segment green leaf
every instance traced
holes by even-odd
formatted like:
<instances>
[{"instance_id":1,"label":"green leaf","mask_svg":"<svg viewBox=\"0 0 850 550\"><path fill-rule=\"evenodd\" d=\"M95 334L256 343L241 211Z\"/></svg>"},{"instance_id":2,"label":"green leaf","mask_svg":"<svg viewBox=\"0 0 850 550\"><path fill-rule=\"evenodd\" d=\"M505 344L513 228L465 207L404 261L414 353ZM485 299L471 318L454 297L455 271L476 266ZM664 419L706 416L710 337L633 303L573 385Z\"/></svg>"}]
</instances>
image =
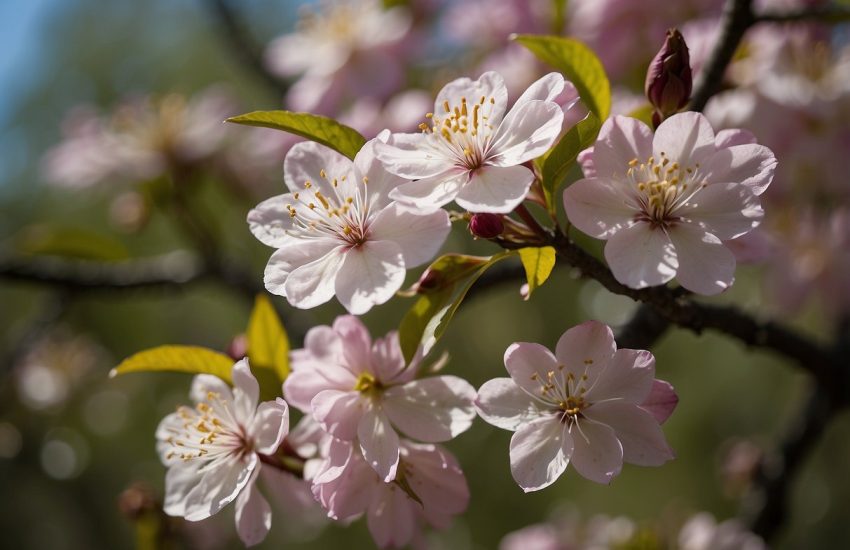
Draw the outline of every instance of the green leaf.
<instances>
[{"instance_id":1,"label":"green leaf","mask_svg":"<svg viewBox=\"0 0 850 550\"><path fill-rule=\"evenodd\" d=\"M651 104L647 103L647 104L637 108L630 112L627 116L637 119L652 127L652 117L654 110Z\"/></svg>"},{"instance_id":2,"label":"green leaf","mask_svg":"<svg viewBox=\"0 0 850 550\"><path fill-rule=\"evenodd\" d=\"M427 342L433 335L434 327L428 328L431 322L441 310L445 309L451 298L455 285L450 285L434 293L421 295L402 319L399 328L399 338L401 348L406 364L410 363L422 341L429 348L430 346Z\"/></svg>"},{"instance_id":3,"label":"green leaf","mask_svg":"<svg viewBox=\"0 0 850 550\"><path fill-rule=\"evenodd\" d=\"M26 228L17 236L16 247L22 254L57 256L76 259L104 261L117 261L127 259L130 255L122 242L110 236L96 233L87 229L68 227L51 227L38 225Z\"/></svg>"},{"instance_id":4,"label":"green leaf","mask_svg":"<svg viewBox=\"0 0 850 550\"><path fill-rule=\"evenodd\" d=\"M126 359L110 372L110 377L133 372L151 372L170 371L197 374L209 374L214 375L231 384L231 373L234 362L230 357L222 353L206 348L194 346L166 345L139 352Z\"/></svg>"},{"instance_id":5,"label":"green leaf","mask_svg":"<svg viewBox=\"0 0 850 550\"><path fill-rule=\"evenodd\" d=\"M523 248L518 251L520 258L525 270L528 283L528 295L529 299L534 290L542 285L549 277L555 265L556 259L556 253L554 248L550 246L540 248L534 247Z\"/></svg>"},{"instance_id":6,"label":"green leaf","mask_svg":"<svg viewBox=\"0 0 850 550\"><path fill-rule=\"evenodd\" d=\"M422 294L436 293L445 288L453 285L458 281L463 279L489 260L489 257L473 256L453 253L441 256L429 265L415 284L410 288L397 293L402 296L409 297Z\"/></svg>"},{"instance_id":7,"label":"green leaf","mask_svg":"<svg viewBox=\"0 0 850 550\"><path fill-rule=\"evenodd\" d=\"M259 293L256 298L254 307L251 313L247 329L248 353L251 369L273 369L282 383L290 373L289 360L289 342L287 334L277 313L267 296Z\"/></svg>"},{"instance_id":8,"label":"green leaf","mask_svg":"<svg viewBox=\"0 0 850 550\"><path fill-rule=\"evenodd\" d=\"M514 38L546 63L551 65L563 73L576 87L584 103L599 119L604 121L610 113L611 101L610 83L601 62L594 52L583 43L575 39L554 36L520 35Z\"/></svg>"},{"instance_id":9,"label":"green leaf","mask_svg":"<svg viewBox=\"0 0 850 550\"><path fill-rule=\"evenodd\" d=\"M271 128L292 133L334 149L352 160L366 142L365 138L355 130L327 117L306 113L300 113L280 110L278 111L257 111L229 118L227 122L252 126Z\"/></svg>"},{"instance_id":10,"label":"green leaf","mask_svg":"<svg viewBox=\"0 0 850 550\"><path fill-rule=\"evenodd\" d=\"M583 150L591 146L595 141L600 129L600 120L593 113L589 113L587 117L571 128L551 151L544 162L542 170L542 184L547 204L551 213L556 211L555 197L558 188L562 184L570 170L575 165L578 154Z\"/></svg>"}]
</instances>

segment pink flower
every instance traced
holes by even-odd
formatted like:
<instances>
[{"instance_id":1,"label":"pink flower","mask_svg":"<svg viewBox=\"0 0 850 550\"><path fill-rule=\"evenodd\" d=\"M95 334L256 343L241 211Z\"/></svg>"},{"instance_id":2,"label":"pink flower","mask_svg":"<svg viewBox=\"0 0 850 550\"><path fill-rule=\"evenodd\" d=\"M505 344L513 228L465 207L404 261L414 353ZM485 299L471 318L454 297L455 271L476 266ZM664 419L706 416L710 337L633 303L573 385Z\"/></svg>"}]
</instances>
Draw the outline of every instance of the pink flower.
<instances>
[{"instance_id":1,"label":"pink flower","mask_svg":"<svg viewBox=\"0 0 850 550\"><path fill-rule=\"evenodd\" d=\"M261 457L274 454L289 429L288 405L281 399L258 404L259 386L244 359L234 365L232 375L234 385L232 389L219 378L209 375L199 375L194 379L190 394L196 405L194 409L182 407L162 420L156 432L158 451L164 464L168 466L164 511L170 515L183 517L190 521L200 521L215 514L231 501L236 500L236 525L240 537L247 546L255 545L264 539L271 525L271 511L268 503L255 485L261 469Z\"/></svg>"},{"instance_id":2,"label":"pink flower","mask_svg":"<svg viewBox=\"0 0 850 550\"><path fill-rule=\"evenodd\" d=\"M479 413L486 422L515 432L510 445L511 472L516 482L527 492L543 489L553 483L565 470L569 462L585 478L601 483L609 483L620 471L624 462L645 466L658 466L674 457L659 426L669 416L678 401L671 385L655 379L654 358L649 351L623 349L617 350L612 331L607 325L594 321L588 321L565 332L558 342L555 354L536 343L514 343L505 351L505 365L511 377L490 380L480 388L475 403Z\"/></svg>"},{"instance_id":3,"label":"pink flower","mask_svg":"<svg viewBox=\"0 0 850 550\"><path fill-rule=\"evenodd\" d=\"M763 214L758 197L770 184L776 163L773 153L764 146L737 141L741 134L725 132L716 135L702 114L688 112L674 115L661 124L654 136L646 125L634 119L618 116L603 124L592 154L595 176L577 181L564 192L564 204L569 221L579 230L593 237L606 240L605 257L616 279L633 289L663 284L676 277L683 287L701 294L718 294L734 281L735 258L722 241L740 237L759 225Z\"/></svg>"},{"instance_id":4,"label":"pink flower","mask_svg":"<svg viewBox=\"0 0 850 550\"><path fill-rule=\"evenodd\" d=\"M294 351L292 357L293 371L284 384L284 393L293 406L312 414L327 432L337 438L347 441L357 440L364 456L384 481L395 479L399 462L399 438L396 429L411 437L428 443L447 441L468 429L476 415L472 402L475 392L468 382L455 376L438 376L415 380L415 365L406 366L399 346L397 333L393 332L373 343L367 329L355 316L341 316L336 319L332 327L322 326L311 329L306 336L304 349Z\"/></svg>"},{"instance_id":5,"label":"pink flower","mask_svg":"<svg viewBox=\"0 0 850 550\"><path fill-rule=\"evenodd\" d=\"M311 308L327 302L335 295L350 313L361 314L390 299L403 283L406 269L429 261L441 246L451 228L448 215L442 211L420 214L407 212L388 198L388 192L402 180L386 172L374 156L375 144L387 138L388 132L365 144L353 161L323 146L310 142L296 144L288 153L284 165L285 181L291 192L268 199L249 212L247 220L252 233L263 243L278 249L271 257L265 272L265 287L274 294L283 295L295 308Z\"/></svg>"},{"instance_id":6,"label":"pink flower","mask_svg":"<svg viewBox=\"0 0 850 550\"><path fill-rule=\"evenodd\" d=\"M486 72L476 82L464 77L446 85L437 96L434 112L426 115L431 123L421 125L423 132L418 134L393 134L387 143L376 146L377 156L389 172L414 181L399 186L390 193L392 198L421 210L435 209L455 200L459 206L475 212L507 213L522 202L534 179L533 171L520 165L545 153L554 143L560 132L564 116L562 107L553 101L565 87L563 76L552 72L533 84L517 101L511 110L505 115L508 99L503 78L495 72Z\"/></svg>"},{"instance_id":7,"label":"pink flower","mask_svg":"<svg viewBox=\"0 0 850 550\"><path fill-rule=\"evenodd\" d=\"M682 550L766 550L768 547L760 537L749 531L739 521L732 519L719 523L708 513L704 512L694 515L682 528L678 537L678 547Z\"/></svg>"},{"instance_id":8,"label":"pink flower","mask_svg":"<svg viewBox=\"0 0 850 550\"><path fill-rule=\"evenodd\" d=\"M313 479L313 494L327 510L330 517L342 521L351 520L365 513L370 533L380 548L400 548L420 539L423 526L427 524L439 529L445 529L450 525L452 517L466 511L469 499L469 491L465 477L454 456L440 446L419 444L404 440L400 442L399 474L396 482L385 482L370 468L355 445L336 439L332 444L329 455ZM420 502L415 501L403 488L408 487Z\"/></svg>"}]
</instances>

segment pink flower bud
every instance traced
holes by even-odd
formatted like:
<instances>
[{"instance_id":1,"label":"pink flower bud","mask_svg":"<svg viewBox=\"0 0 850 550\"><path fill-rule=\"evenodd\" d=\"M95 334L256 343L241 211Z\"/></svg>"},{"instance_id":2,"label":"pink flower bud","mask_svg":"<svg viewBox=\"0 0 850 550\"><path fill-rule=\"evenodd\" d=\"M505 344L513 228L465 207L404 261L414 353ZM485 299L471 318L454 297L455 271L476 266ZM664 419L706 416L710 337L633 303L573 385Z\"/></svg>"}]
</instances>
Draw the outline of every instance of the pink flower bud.
<instances>
[{"instance_id":1,"label":"pink flower bud","mask_svg":"<svg viewBox=\"0 0 850 550\"><path fill-rule=\"evenodd\" d=\"M664 44L652 61L647 72L645 84L645 92L648 99L655 109L653 120L656 126L666 118L677 112L685 106L689 100L692 90L692 73L690 65L689 50L681 33L675 29L669 29Z\"/></svg>"},{"instance_id":2,"label":"pink flower bud","mask_svg":"<svg viewBox=\"0 0 850 550\"><path fill-rule=\"evenodd\" d=\"M489 213L477 213L472 215L469 225L470 232L475 236L481 238L489 239L497 237L504 231L504 226L501 215Z\"/></svg>"}]
</instances>

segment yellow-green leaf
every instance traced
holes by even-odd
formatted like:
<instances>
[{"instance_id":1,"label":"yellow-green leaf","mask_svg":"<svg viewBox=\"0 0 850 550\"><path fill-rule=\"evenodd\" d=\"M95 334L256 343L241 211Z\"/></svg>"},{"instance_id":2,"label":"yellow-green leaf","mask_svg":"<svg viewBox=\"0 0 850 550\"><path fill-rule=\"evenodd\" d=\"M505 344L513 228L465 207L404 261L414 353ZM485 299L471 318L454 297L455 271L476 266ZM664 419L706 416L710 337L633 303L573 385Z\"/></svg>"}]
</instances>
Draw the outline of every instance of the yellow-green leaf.
<instances>
[{"instance_id":1,"label":"yellow-green leaf","mask_svg":"<svg viewBox=\"0 0 850 550\"><path fill-rule=\"evenodd\" d=\"M257 111L229 118L227 122L253 126L270 128L289 132L319 143L335 150L352 160L367 140L355 130L330 118L312 114L279 110L277 111Z\"/></svg>"},{"instance_id":2,"label":"yellow-green leaf","mask_svg":"<svg viewBox=\"0 0 850 550\"><path fill-rule=\"evenodd\" d=\"M194 346L166 345L139 352L126 359L110 372L110 377L133 372L147 372L170 371L197 374L209 374L214 375L231 384L231 373L234 362L230 357L222 353L206 348Z\"/></svg>"},{"instance_id":3,"label":"yellow-green leaf","mask_svg":"<svg viewBox=\"0 0 850 550\"><path fill-rule=\"evenodd\" d=\"M414 356L420 344L424 343L425 347L431 347L428 341L433 335L433 325L429 331L428 327L439 312L447 307L454 290L454 283L435 292L421 295L402 319L399 328L399 340L405 362L409 363Z\"/></svg>"},{"instance_id":4,"label":"yellow-green leaf","mask_svg":"<svg viewBox=\"0 0 850 550\"><path fill-rule=\"evenodd\" d=\"M556 210L556 191L565 179L569 171L575 165L578 154L583 150L591 146L595 141L600 129L600 120L593 113L589 113L587 117L571 128L551 151L545 159L542 170L542 185L549 210L553 215Z\"/></svg>"},{"instance_id":5,"label":"yellow-green leaf","mask_svg":"<svg viewBox=\"0 0 850 550\"><path fill-rule=\"evenodd\" d=\"M647 103L639 107L630 112L627 116L640 120L646 124L651 127L652 125L652 117L654 110L651 104Z\"/></svg>"},{"instance_id":6,"label":"yellow-green leaf","mask_svg":"<svg viewBox=\"0 0 850 550\"><path fill-rule=\"evenodd\" d=\"M248 350L249 361L252 369L262 368L274 370L281 382L285 380L290 371L289 362L289 343L287 334L277 313L267 296L259 293L256 298L254 307L251 313L247 330Z\"/></svg>"},{"instance_id":7,"label":"yellow-green leaf","mask_svg":"<svg viewBox=\"0 0 850 550\"><path fill-rule=\"evenodd\" d=\"M575 85L583 101L590 111L603 121L609 116L611 104L611 93L610 84L601 62L594 52L583 43L575 39L556 36L520 35L514 38L543 61L559 70Z\"/></svg>"},{"instance_id":8,"label":"yellow-green leaf","mask_svg":"<svg viewBox=\"0 0 850 550\"><path fill-rule=\"evenodd\" d=\"M528 283L528 295L529 299L534 290L542 285L549 277L555 265L556 259L556 253L554 248L550 246L540 248L534 247L523 248L518 251L522 263L525 270Z\"/></svg>"}]
</instances>

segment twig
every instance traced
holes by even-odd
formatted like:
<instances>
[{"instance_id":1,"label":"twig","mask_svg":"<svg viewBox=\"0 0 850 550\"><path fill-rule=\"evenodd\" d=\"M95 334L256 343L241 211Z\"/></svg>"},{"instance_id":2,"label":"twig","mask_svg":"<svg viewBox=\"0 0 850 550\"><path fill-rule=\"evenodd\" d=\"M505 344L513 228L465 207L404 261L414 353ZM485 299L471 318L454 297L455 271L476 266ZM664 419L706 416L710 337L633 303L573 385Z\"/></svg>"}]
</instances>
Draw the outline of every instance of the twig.
<instances>
[{"instance_id":1,"label":"twig","mask_svg":"<svg viewBox=\"0 0 850 550\"><path fill-rule=\"evenodd\" d=\"M801 22L807 21L829 23L838 23L850 21L850 9L843 7L828 5L826 6L815 6L784 13L774 13L768 12L759 14L755 16L755 23L765 22L774 23Z\"/></svg>"}]
</instances>

